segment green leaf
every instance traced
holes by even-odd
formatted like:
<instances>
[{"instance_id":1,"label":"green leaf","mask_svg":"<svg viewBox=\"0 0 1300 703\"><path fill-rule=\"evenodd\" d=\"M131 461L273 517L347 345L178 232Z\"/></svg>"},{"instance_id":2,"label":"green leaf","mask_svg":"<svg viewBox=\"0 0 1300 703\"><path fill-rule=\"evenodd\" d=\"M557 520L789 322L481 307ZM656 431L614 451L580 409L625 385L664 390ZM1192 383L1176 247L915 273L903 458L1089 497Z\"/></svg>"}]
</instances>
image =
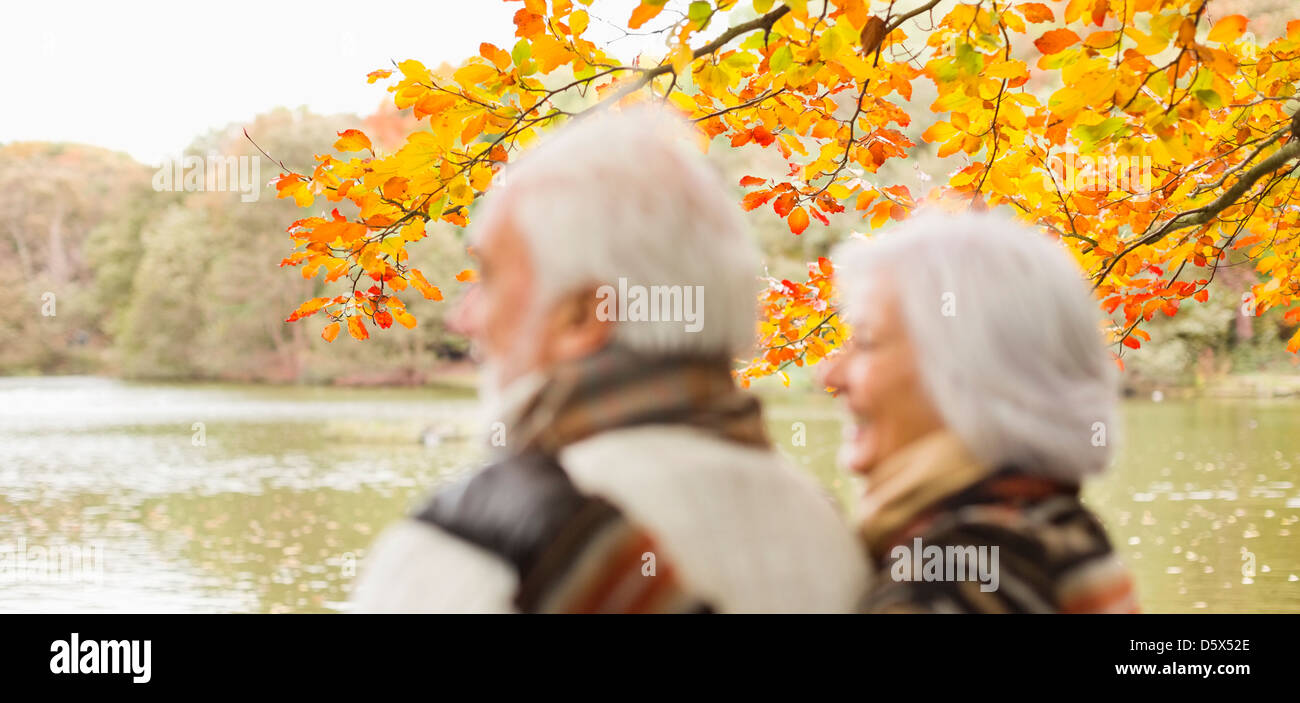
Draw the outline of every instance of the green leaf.
<instances>
[{"instance_id":1,"label":"green leaf","mask_svg":"<svg viewBox=\"0 0 1300 703\"><path fill-rule=\"evenodd\" d=\"M1075 133L1082 140L1081 149L1085 154L1092 151L1099 142L1117 133L1126 126L1125 119L1118 117L1112 117L1093 125L1081 125L1075 128Z\"/></svg>"},{"instance_id":2,"label":"green leaf","mask_svg":"<svg viewBox=\"0 0 1300 703\"><path fill-rule=\"evenodd\" d=\"M1216 109L1223 107L1223 101L1218 92L1212 89L1203 89L1195 91L1195 95L1207 108Z\"/></svg>"},{"instance_id":3,"label":"green leaf","mask_svg":"<svg viewBox=\"0 0 1300 703\"><path fill-rule=\"evenodd\" d=\"M769 61L769 65L772 71L781 72L788 68L793 63L793 55L788 43L777 49L772 55Z\"/></svg>"},{"instance_id":4,"label":"green leaf","mask_svg":"<svg viewBox=\"0 0 1300 703\"><path fill-rule=\"evenodd\" d=\"M843 37L837 32L828 30L823 33L819 43L819 48L823 60L829 60L834 58L844 46Z\"/></svg>"},{"instance_id":5,"label":"green leaf","mask_svg":"<svg viewBox=\"0 0 1300 703\"><path fill-rule=\"evenodd\" d=\"M966 74L972 76L980 75L984 65L984 56L971 45L966 43L957 44L956 51L956 59L957 63Z\"/></svg>"},{"instance_id":6,"label":"green leaf","mask_svg":"<svg viewBox=\"0 0 1300 703\"><path fill-rule=\"evenodd\" d=\"M513 48L511 52L511 56L514 63L518 66L526 62L531 57L531 44L525 39L521 39Z\"/></svg>"},{"instance_id":7,"label":"green leaf","mask_svg":"<svg viewBox=\"0 0 1300 703\"><path fill-rule=\"evenodd\" d=\"M704 0L698 0L691 3L688 9L688 17L697 27L704 28L706 22L710 19L712 12L712 7L710 3Z\"/></svg>"}]
</instances>

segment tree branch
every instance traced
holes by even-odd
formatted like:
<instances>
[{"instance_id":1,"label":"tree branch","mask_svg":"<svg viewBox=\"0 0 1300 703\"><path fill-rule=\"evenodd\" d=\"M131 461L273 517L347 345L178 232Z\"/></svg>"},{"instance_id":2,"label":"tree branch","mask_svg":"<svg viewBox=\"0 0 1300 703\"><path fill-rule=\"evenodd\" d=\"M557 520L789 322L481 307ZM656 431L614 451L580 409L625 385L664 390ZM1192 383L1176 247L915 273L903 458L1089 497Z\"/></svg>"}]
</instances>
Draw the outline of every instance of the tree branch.
<instances>
[{"instance_id":1,"label":"tree branch","mask_svg":"<svg viewBox=\"0 0 1300 703\"><path fill-rule=\"evenodd\" d=\"M1097 289L1120 260L1139 246L1154 244L1173 232L1186 228L1201 226L1210 222L1224 210L1232 206L1262 178L1285 166L1288 162L1300 156L1300 138L1294 138L1273 154L1250 169L1237 181L1217 198L1205 206L1177 214L1155 231L1128 245L1097 275L1093 288Z\"/></svg>"},{"instance_id":2,"label":"tree branch","mask_svg":"<svg viewBox=\"0 0 1300 703\"><path fill-rule=\"evenodd\" d=\"M734 38L758 29L769 30L782 17L791 10L788 6L783 5L753 20L731 27L712 41L693 52L692 60L712 54L723 47ZM665 63L650 69L643 71L637 79L608 98L601 101L588 112L593 112L609 104L615 103L627 95L635 92L651 82L654 78L673 71L672 63Z\"/></svg>"}]
</instances>

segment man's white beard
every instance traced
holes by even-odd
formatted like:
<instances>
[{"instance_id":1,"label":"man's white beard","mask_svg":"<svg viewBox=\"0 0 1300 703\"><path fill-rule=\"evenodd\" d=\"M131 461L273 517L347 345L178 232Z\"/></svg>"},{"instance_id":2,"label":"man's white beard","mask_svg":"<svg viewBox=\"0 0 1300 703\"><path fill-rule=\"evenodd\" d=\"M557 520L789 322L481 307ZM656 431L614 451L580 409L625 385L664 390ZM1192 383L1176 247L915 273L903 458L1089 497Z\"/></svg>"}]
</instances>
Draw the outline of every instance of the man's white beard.
<instances>
[{"instance_id":1,"label":"man's white beard","mask_svg":"<svg viewBox=\"0 0 1300 703\"><path fill-rule=\"evenodd\" d=\"M486 360L480 365L479 388L479 425L491 450L499 451L510 447L513 432L523 408L540 389L546 379L545 373L535 371L506 382L502 381L502 370L500 364ZM505 446L494 446L493 440L504 432Z\"/></svg>"},{"instance_id":2,"label":"man's white beard","mask_svg":"<svg viewBox=\"0 0 1300 703\"><path fill-rule=\"evenodd\" d=\"M489 448L494 451L502 451L514 446L513 433L523 407L537 394L548 376L544 371L535 369L506 381L507 368L534 366L531 362L536 352L537 329L542 325L540 298L532 298L528 304L532 309L526 316L516 337L518 341L508 352L506 360L488 358L486 354L480 355L479 375L479 427L484 430ZM492 441L499 438L501 431L505 433L505 446L497 444Z\"/></svg>"}]
</instances>

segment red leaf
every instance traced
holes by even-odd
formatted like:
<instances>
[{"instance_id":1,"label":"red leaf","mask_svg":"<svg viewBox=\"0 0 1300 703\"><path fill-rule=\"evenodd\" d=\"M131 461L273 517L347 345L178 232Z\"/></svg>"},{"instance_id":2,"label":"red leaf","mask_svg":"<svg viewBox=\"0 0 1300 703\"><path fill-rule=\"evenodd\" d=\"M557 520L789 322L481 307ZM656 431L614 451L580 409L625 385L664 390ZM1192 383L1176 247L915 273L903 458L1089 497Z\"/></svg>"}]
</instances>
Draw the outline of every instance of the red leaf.
<instances>
[{"instance_id":1,"label":"red leaf","mask_svg":"<svg viewBox=\"0 0 1300 703\"><path fill-rule=\"evenodd\" d=\"M787 191L777 198L773 205L775 213L782 218L787 217L794 208L796 199L795 193Z\"/></svg>"}]
</instances>

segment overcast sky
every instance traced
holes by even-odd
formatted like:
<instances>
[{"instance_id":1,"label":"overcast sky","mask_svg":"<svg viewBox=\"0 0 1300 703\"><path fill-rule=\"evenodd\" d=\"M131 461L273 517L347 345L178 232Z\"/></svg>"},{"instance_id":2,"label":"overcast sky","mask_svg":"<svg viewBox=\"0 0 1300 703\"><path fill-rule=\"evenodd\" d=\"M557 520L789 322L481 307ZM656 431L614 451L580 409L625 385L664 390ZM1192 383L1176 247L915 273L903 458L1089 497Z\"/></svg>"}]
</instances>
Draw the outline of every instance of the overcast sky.
<instances>
[{"instance_id":1,"label":"overcast sky","mask_svg":"<svg viewBox=\"0 0 1300 703\"><path fill-rule=\"evenodd\" d=\"M367 85L365 73L413 57L432 67L444 61L455 64L476 53L480 42L489 41L508 50L514 43L512 16L522 3L497 0L293 0L223 0L216 2L141 0L67 2L37 0L4 3L4 37L0 44L0 83L4 106L0 113L0 142L28 140L83 142L125 152L150 165L182 150L196 135L280 106L305 106L318 113L370 113L388 96L381 83ZM625 21L635 1L599 2L592 14ZM593 19L591 33L609 29Z\"/></svg>"}]
</instances>

